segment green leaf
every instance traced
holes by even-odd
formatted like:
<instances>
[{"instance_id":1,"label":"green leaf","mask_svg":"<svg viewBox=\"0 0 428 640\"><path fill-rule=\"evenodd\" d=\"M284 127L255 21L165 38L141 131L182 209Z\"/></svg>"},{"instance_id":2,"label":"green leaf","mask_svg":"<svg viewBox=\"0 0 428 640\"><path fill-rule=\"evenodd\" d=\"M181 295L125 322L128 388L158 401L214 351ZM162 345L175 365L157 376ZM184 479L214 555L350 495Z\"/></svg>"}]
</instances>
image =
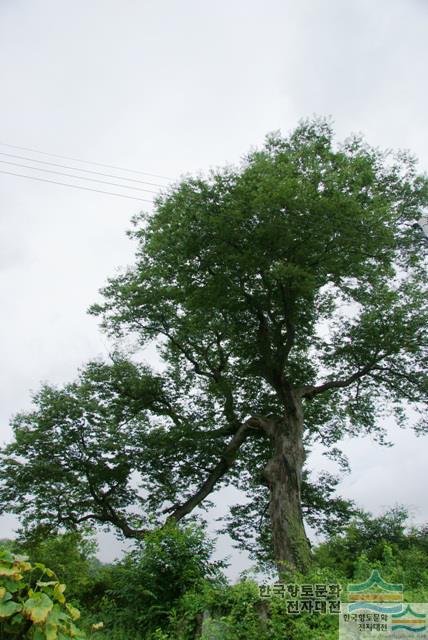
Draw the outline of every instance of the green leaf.
<instances>
[{"instance_id":1,"label":"green leaf","mask_svg":"<svg viewBox=\"0 0 428 640\"><path fill-rule=\"evenodd\" d=\"M50 598L46 594L38 592L39 593L34 593L32 597L25 601L24 606L23 613L36 624L39 623L45 622L54 604Z\"/></svg>"},{"instance_id":2,"label":"green leaf","mask_svg":"<svg viewBox=\"0 0 428 640\"><path fill-rule=\"evenodd\" d=\"M20 590L23 586L22 582L5 578L1 579L0 580L1 582L4 587L11 593L15 593Z\"/></svg>"},{"instance_id":3,"label":"green leaf","mask_svg":"<svg viewBox=\"0 0 428 640\"><path fill-rule=\"evenodd\" d=\"M63 603L65 602L65 598L63 594L66 588L66 584L57 583L54 588L54 592L53 596L58 602Z\"/></svg>"},{"instance_id":4,"label":"green leaf","mask_svg":"<svg viewBox=\"0 0 428 640\"><path fill-rule=\"evenodd\" d=\"M12 599L13 597L11 593L6 591L6 589L2 587L0 589L0 601L2 602L6 602Z\"/></svg>"},{"instance_id":5,"label":"green leaf","mask_svg":"<svg viewBox=\"0 0 428 640\"><path fill-rule=\"evenodd\" d=\"M11 601L5 602L1 601L0 604L0 619L4 619L8 618L12 616L16 613L22 610L22 605L18 603Z\"/></svg>"},{"instance_id":6,"label":"green leaf","mask_svg":"<svg viewBox=\"0 0 428 640\"><path fill-rule=\"evenodd\" d=\"M70 616L62 610L58 604L55 604L53 608L50 612L48 616L47 621L51 624L61 625L62 623L70 621ZM68 608L68 604L65 606Z\"/></svg>"},{"instance_id":7,"label":"green leaf","mask_svg":"<svg viewBox=\"0 0 428 640\"><path fill-rule=\"evenodd\" d=\"M85 636L84 632L79 629L75 625L71 623L70 626L70 636L71 638L75 638L79 640L85 638Z\"/></svg>"},{"instance_id":8,"label":"green leaf","mask_svg":"<svg viewBox=\"0 0 428 640\"><path fill-rule=\"evenodd\" d=\"M72 604L66 603L66 608L70 614L70 615L74 621L78 620L80 617L80 611L76 608L71 605Z\"/></svg>"},{"instance_id":9,"label":"green leaf","mask_svg":"<svg viewBox=\"0 0 428 640\"><path fill-rule=\"evenodd\" d=\"M22 576L18 567L14 565L10 566L6 563L0 562L0 576L10 577L11 578L15 580L19 580L23 577Z\"/></svg>"},{"instance_id":10,"label":"green leaf","mask_svg":"<svg viewBox=\"0 0 428 640\"><path fill-rule=\"evenodd\" d=\"M39 569L43 571L48 577L56 577L54 571L53 571L45 566L44 564L36 562L35 564L34 562L34 567Z\"/></svg>"},{"instance_id":11,"label":"green leaf","mask_svg":"<svg viewBox=\"0 0 428 640\"><path fill-rule=\"evenodd\" d=\"M46 640L57 640L58 634L58 626L55 624L47 622L46 625L45 630Z\"/></svg>"}]
</instances>

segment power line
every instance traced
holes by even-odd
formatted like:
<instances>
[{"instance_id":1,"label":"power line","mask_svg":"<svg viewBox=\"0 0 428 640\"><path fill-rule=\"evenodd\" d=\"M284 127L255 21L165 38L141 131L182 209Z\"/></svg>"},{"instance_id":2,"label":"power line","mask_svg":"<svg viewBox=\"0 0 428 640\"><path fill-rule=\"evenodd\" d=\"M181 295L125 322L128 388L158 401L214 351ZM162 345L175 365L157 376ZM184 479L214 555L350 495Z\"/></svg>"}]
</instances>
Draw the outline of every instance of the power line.
<instances>
[{"instance_id":1,"label":"power line","mask_svg":"<svg viewBox=\"0 0 428 640\"><path fill-rule=\"evenodd\" d=\"M153 177L170 181L174 179L169 177L161 175L149 173L141 171L125 168L118 166L89 161L57 154L50 153L36 149L13 145L0 142L0 145L5 147L27 151L28 151L45 155L83 163L98 166L124 171L137 174L150 176Z\"/></svg>"},{"instance_id":2,"label":"power line","mask_svg":"<svg viewBox=\"0 0 428 640\"><path fill-rule=\"evenodd\" d=\"M126 195L91 188L82 186L74 185L67 183L60 182L46 179L38 177L25 175L2 170L0 170L0 173L28 179L43 182L64 186L77 189L110 195L128 199L136 200L141 202L145 202L153 204L153 200L144 199Z\"/></svg>"},{"instance_id":3,"label":"power line","mask_svg":"<svg viewBox=\"0 0 428 640\"><path fill-rule=\"evenodd\" d=\"M80 168L67 165L60 164L47 161L39 160L25 156L16 155L0 151L0 155L17 159L24 160L40 164L73 170L92 174L93 175L99 175L105 177L109 177L121 180L130 181L137 183L142 184L153 186L160 188L165 186L154 183L131 178L109 174L104 173L87 169Z\"/></svg>"},{"instance_id":4,"label":"power line","mask_svg":"<svg viewBox=\"0 0 428 640\"><path fill-rule=\"evenodd\" d=\"M21 164L8 161L0 160L0 163L28 169L33 170L50 173L62 176L69 177L79 180L85 180L99 183L117 187L125 189L131 189L144 192L156 194L159 192L155 192L157 191L137 187L119 184L101 180L95 178L91 178L83 176L78 176L71 174L48 169Z\"/></svg>"}]
</instances>

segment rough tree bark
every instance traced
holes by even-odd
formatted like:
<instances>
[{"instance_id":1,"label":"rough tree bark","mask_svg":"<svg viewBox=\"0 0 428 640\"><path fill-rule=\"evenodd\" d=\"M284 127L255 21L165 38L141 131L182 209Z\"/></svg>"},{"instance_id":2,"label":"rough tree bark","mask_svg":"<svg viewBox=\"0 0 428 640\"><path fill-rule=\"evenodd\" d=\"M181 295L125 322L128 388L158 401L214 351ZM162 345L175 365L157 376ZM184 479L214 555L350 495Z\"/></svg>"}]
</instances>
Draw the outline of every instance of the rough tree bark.
<instances>
[{"instance_id":1,"label":"rough tree bark","mask_svg":"<svg viewBox=\"0 0 428 640\"><path fill-rule=\"evenodd\" d=\"M307 571L311 560L311 553L310 544L305 532L301 504L301 496L302 474L305 457L303 442L303 410L301 400L297 394L293 394L292 400L284 417L278 417L267 422L265 429L271 441L272 456L268 463L263 471L263 477L270 491L269 513L272 535L273 551L279 574L287 570L296 570Z\"/></svg>"}]
</instances>

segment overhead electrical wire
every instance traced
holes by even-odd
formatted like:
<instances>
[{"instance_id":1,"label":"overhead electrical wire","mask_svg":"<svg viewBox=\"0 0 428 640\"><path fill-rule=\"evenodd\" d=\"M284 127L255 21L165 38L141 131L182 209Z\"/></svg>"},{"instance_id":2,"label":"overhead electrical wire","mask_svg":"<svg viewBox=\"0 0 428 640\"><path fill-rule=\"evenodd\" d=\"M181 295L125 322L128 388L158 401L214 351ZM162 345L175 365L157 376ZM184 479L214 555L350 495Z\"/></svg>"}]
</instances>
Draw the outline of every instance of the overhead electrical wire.
<instances>
[{"instance_id":1,"label":"overhead electrical wire","mask_svg":"<svg viewBox=\"0 0 428 640\"><path fill-rule=\"evenodd\" d=\"M22 156L8 153L0 151L0 155L13 158L50 166L88 173L92 175L97 175L105 177L110 177L116 179L133 182L146 185L153 186L160 188L164 187L166 185L161 185L154 183L146 181L139 180L134 178L130 178L123 176L119 176L77 167L70 166L37 159L31 158L27 156Z\"/></svg>"},{"instance_id":2,"label":"overhead electrical wire","mask_svg":"<svg viewBox=\"0 0 428 640\"><path fill-rule=\"evenodd\" d=\"M3 160L0 160L0 163L14 166L16 167L45 172L62 176L68 177L79 180L84 180L103 184L117 187L125 189L130 189L144 192L149 193L157 194L159 192L152 190L143 188L135 187L131 185L123 185L118 183L114 183L84 176L77 176L73 174L61 172L49 169L38 167L33 167L29 165L21 164Z\"/></svg>"},{"instance_id":3,"label":"overhead electrical wire","mask_svg":"<svg viewBox=\"0 0 428 640\"><path fill-rule=\"evenodd\" d=\"M136 174L145 175L164 180L170 181L174 180L172 178L165 176L122 167L113 165L95 162L67 156L45 152L37 149L24 147L0 142L0 145L9 148L22 150L49 156L82 163L97 166L123 171Z\"/></svg>"},{"instance_id":4,"label":"overhead electrical wire","mask_svg":"<svg viewBox=\"0 0 428 640\"><path fill-rule=\"evenodd\" d=\"M153 201L151 200L140 198L123 194L96 189L79 185L75 185L52 180L50 180L34 176L30 176L22 174L6 171L0 169L0 173L14 176L37 181L59 185L82 190L95 192L123 198L130 199L142 202L153 204Z\"/></svg>"}]
</instances>

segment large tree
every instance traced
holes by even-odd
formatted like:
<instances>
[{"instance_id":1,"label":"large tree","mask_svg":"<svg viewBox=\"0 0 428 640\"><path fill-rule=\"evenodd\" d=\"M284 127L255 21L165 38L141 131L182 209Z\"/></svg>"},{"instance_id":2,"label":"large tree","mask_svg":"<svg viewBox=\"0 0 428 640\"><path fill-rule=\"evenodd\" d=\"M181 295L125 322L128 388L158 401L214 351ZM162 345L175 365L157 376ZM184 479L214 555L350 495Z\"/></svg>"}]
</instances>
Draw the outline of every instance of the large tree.
<instances>
[{"instance_id":1,"label":"large tree","mask_svg":"<svg viewBox=\"0 0 428 640\"><path fill-rule=\"evenodd\" d=\"M81 373L79 381L62 389L46 387L35 397L35 411L14 418L15 441L4 449L1 471L3 509L22 513L27 522L56 522L69 527L91 519L115 525L125 536L142 537L151 524L187 516L220 486L231 483L253 498L253 504L236 512L235 531L267 507L272 554L280 570L285 565L306 569L311 557L302 517L312 514L323 501L317 488L304 480L304 462L309 447L321 442L333 453L344 434L360 435L371 433L383 440L382 417L392 413L402 423L411 404L421 415L427 389L426 366L427 299L424 284L424 248L415 225L428 201L427 179L417 174L414 159L407 154L395 156L369 147L359 136L335 146L330 126L324 121L303 122L290 136L270 135L262 149L251 152L239 167L212 172L208 178L185 178L159 197L153 214L137 216L131 234L138 243L135 265L110 281L103 291L104 301L91 309L102 318L104 329L116 338L133 336L143 349L157 344L160 359L155 368L114 355L113 364L91 363Z\"/></svg>"}]
</instances>

